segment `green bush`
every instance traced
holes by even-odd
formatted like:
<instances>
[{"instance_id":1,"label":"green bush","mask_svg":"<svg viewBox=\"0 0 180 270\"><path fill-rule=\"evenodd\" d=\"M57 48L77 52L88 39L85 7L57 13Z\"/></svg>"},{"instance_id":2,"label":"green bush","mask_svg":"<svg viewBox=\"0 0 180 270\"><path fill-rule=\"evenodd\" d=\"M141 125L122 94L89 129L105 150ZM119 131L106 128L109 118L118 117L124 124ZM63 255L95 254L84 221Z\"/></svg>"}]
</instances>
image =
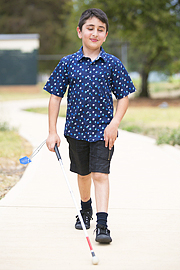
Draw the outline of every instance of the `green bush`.
<instances>
[{"instance_id":1,"label":"green bush","mask_svg":"<svg viewBox=\"0 0 180 270\"><path fill-rule=\"evenodd\" d=\"M1 123L0 121L0 131L3 131L1 132L5 131L9 131L10 129L7 123L5 122Z\"/></svg>"},{"instance_id":2,"label":"green bush","mask_svg":"<svg viewBox=\"0 0 180 270\"><path fill-rule=\"evenodd\" d=\"M176 129L171 129L167 128L161 131L158 136L157 141L158 146L160 144L169 144L174 146L175 145L180 145L180 127Z\"/></svg>"}]
</instances>

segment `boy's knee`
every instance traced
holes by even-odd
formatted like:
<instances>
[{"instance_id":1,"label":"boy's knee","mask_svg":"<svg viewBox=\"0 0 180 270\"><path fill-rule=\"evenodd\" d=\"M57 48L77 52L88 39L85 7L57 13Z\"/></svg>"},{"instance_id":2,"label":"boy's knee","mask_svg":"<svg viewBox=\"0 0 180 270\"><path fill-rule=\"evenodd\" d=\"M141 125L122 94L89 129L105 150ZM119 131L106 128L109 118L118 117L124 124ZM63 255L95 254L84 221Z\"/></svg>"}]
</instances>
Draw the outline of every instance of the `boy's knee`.
<instances>
[{"instance_id":1,"label":"boy's knee","mask_svg":"<svg viewBox=\"0 0 180 270\"><path fill-rule=\"evenodd\" d=\"M108 174L95 172L93 174L92 172L92 177L94 181L96 181L100 182L106 180L108 180Z\"/></svg>"},{"instance_id":2,"label":"boy's knee","mask_svg":"<svg viewBox=\"0 0 180 270\"><path fill-rule=\"evenodd\" d=\"M78 174L78 180L83 181L90 180L91 178L91 174L86 175L82 175Z\"/></svg>"}]
</instances>

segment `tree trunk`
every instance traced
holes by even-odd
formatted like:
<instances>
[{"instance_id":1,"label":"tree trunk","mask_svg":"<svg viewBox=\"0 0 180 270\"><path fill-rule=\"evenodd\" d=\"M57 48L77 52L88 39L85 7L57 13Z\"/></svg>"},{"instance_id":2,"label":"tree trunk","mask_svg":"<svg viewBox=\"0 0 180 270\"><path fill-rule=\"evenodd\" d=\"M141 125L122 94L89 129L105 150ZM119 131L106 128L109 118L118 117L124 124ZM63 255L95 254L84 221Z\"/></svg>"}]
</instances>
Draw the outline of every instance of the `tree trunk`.
<instances>
[{"instance_id":1,"label":"tree trunk","mask_svg":"<svg viewBox=\"0 0 180 270\"><path fill-rule=\"evenodd\" d=\"M141 74L141 91L139 97L145 97L150 98L148 87L148 80L149 72L146 72L144 69Z\"/></svg>"}]
</instances>

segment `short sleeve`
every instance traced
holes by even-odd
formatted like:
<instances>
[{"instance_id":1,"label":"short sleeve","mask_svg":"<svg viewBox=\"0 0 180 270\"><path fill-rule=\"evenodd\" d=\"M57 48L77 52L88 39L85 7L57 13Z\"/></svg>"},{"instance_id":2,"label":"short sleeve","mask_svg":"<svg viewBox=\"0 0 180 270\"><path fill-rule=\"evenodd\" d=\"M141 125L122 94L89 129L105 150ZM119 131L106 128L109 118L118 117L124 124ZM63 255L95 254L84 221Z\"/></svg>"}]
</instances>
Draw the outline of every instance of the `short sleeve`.
<instances>
[{"instance_id":1,"label":"short sleeve","mask_svg":"<svg viewBox=\"0 0 180 270\"><path fill-rule=\"evenodd\" d=\"M68 65L66 60L65 62L65 58L62 58L61 60L49 78L44 87L44 90L48 91L51 94L61 97L63 97L66 91L67 87L69 83L68 76L68 72L67 67Z\"/></svg>"},{"instance_id":2,"label":"short sleeve","mask_svg":"<svg viewBox=\"0 0 180 270\"><path fill-rule=\"evenodd\" d=\"M127 71L121 61L117 58L115 58L115 60L113 62L113 66L111 76L111 83L112 91L116 98L119 99L120 99L136 91L135 87Z\"/></svg>"}]
</instances>

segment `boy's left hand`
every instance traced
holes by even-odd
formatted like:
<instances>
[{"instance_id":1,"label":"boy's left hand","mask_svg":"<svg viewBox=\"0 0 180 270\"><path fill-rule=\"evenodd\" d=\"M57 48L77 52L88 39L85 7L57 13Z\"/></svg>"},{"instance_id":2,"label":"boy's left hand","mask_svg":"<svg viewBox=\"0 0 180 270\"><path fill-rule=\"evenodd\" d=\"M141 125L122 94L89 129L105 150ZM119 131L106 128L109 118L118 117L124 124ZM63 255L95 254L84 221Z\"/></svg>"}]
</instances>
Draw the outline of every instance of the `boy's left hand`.
<instances>
[{"instance_id":1,"label":"boy's left hand","mask_svg":"<svg viewBox=\"0 0 180 270\"><path fill-rule=\"evenodd\" d=\"M117 137L118 132L118 128L121 121L122 120L125 113L128 107L129 102L128 97L127 95L126 97L117 100L117 104L116 111L115 115L108 126L105 128L104 133L105 147L108 147L109 145L109 151L112 148Z\"/></svg>"},{"instance_id":2,"label":"boy's left hand","mask_svg":"<svg viewBox=\"0 0 180 270\"><path fill-rule=\"evenodd\" d=\"M104 135L105 147L109 147L109 150L111 150L117 137L118 130L118 126L116 122L115 124L113 120L112 120L109 125L105 128L104 133Z\"/></svg>"}]
</instances>

